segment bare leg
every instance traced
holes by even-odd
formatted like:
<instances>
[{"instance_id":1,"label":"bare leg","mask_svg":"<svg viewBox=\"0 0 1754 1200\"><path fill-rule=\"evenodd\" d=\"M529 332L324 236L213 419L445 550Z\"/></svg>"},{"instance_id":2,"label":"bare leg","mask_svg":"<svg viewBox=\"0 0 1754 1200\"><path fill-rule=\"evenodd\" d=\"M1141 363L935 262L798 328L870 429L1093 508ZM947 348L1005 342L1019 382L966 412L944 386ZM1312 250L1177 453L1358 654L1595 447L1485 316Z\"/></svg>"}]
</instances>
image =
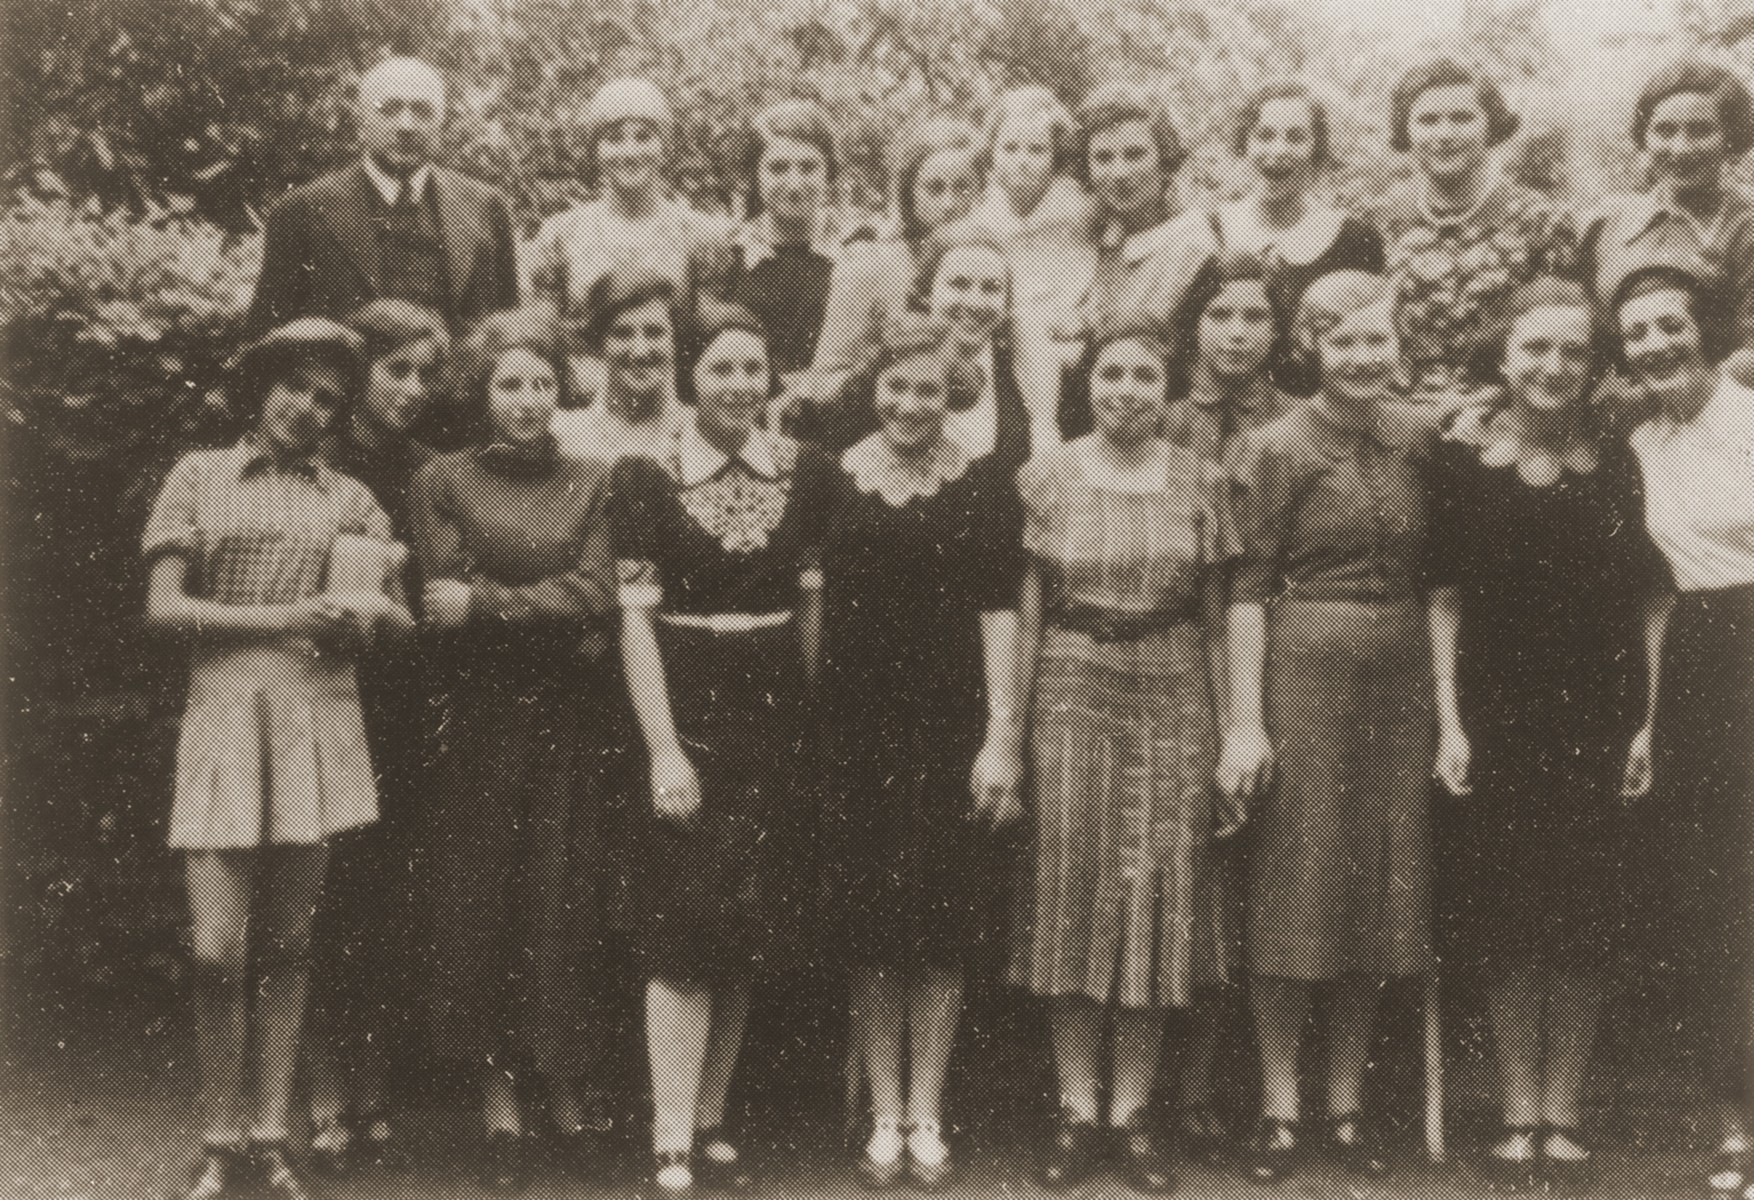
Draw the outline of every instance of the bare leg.
<instances>
[{"instance_id":1,"label":"bare leg","mask_svg":"<svg viewBox=\"0 0 1754 1200\"><path fill-rule=\"evenodd\" d=\"M245 1048L247 1040L245 983L253 865L250 851L189 851L185 856L186 882L191 921L190 935L194 972L194 994L201 1065L201 1094L205 1141L211 1145L235 1145L242 1141L241 1115Z\"/></svg>"},{"instance_id":2,"label":"bare leg","mask_svg":"<svg viewBox=\"0 0 1754 1200\"><path fill-rule=\"evenodd\" d=\"M877 1121L899 1125L903 1116L902 1066L901 1061L903 1024L906 1018L906 1006L899 983L892 974L881 969L861 968L853 974L850 1019L850 1034L856 1058L863 1063L870 1089L873 1115Z\"/></svg>"},{"instance_id":3,"label":"bare leg","mask_svg":"<svg viewBox=\"0 0 1754 1200\"><path fill-rule=\"evenodd\" d=\"M1331 1115L1361 1112L1364 1070L1368 1061L1375 1028L1375 1021L1384 981L1374 977L1348 976L1335 981L1328 1047L1328 1108Z\"/></svg>"},{"instance_id":4,"label":"bare leg","mask_svg":"<svg viewBox=\"0 0 1754 1200\"><path fill-rule=\"evenodd\" d=\"M326 846L280 846L269 850L269 868L260 899L258 973L252 1069L255 1092L255 1115L250 1137L259 1142L285 1141L288 1136L292 1082L299 1055L308 990L312 916L320 896L327 865Z\"/></svg>"},{"instance_id":5,"label":"bare leg","mask_svg":"<svg viewBox=\"0 0 1754 1200\"><path fill-rule=\"evenodd\" d=\"M1310 986L1303 981L1272 977L1256 976L1251 985L1251 1006L1255 1021L1262 1076L1262 1116L1283 1122L1296 1123L1300 1115L1299 1072L1303 1031L1310 1007Z\"/></svg>"},{"instance_id":6,"label":"bare leg","mask_svg":"<svg viewBox=\"0 0 1754 1200\"><path fill-rule=\"evenodd\" d=\"M1541 1119L1548 1126L1573 1129L1581 1126L1581 1097L1592 1054L1603 990L1596 978L1554 973L1549 980L1546 1014L1547 1039L1545 1069L1541 1100ZM1566 1138L1548 1138L1546 1153L1551 1157L1580 1159L1588 1156L1586 1148Z\"/></svg>"},{"instance_id":7,"label":"bare leg","mask_svg":"<svg viewBox=\"0 0 1754 1200\"><path fill-rule=\"evenodd\" d=\"M1121 1009L1116 1012L1115 1019L1109 1125L1118 1128L1128 1125L1149 1103L1160 1059L1164 1033L1165 1015L1162 1011Z\"/></svg>"},{"instance_id":8,"label":"bare leg","mask_svg":"<svg viewBox=\"0 0 1754 1200\"><path fill-rule=\"evenodd\" d=\"M950 1056L956 1039L962 1009L963 977L961 973L928 968L908 987L908 1012L911 1056L907 1119L914 1125L940 1122L942 1094Z\"/></svg>"},{"instance_id":9,"label":"bare leg","mask_svg":"<svg viewBox=\"0 0 1754 1200\"><path fill-rule=\"evenodd\" d=\"M712 1129L724 1124L728 1096L738 1062L750 1009L750 993L748 987L735 987L718 991L714 997L712 1024L703 1069L700 1096L696 1102L696 1129Z\"/></svg>"},{"instance_id":10,"label":"bare leg","mask_svg":"<svg viewBox=\"0 0 1754 1200\"><path fill-rule=\"evenodd\" d=\"M1094 1123L1099 1119L1098 1089L1102 1012L1087 999L1076 997L1057 997L1050 1002L1050 1017L1053 1051L1062 1106L1079 1122Z\"/></svg>"},{"instance_id":11,"label":"bare leg","mask_svg":"<svg viewBox=\"0 0 1754 1200\"><path fill-rule=\"evenodd\" d=\"M515 1077L501 1066L488 1065L481 1077L482 1113L484 1130L487 1134L504 1133L517 1137L522 1135L522 1117L518 1099Z\"/></svg>"},{"instance_id":12,"label":"bare leg","mask_svg":"<svg viewBox=\"0 0 1754 1200\"><path fill-rule=\"evenodd\" d=\"M679 985L656 977L648 982L646 999L648 1047L654 1107L653 1148L655 1153L686 1152L692 1150L696 1107L700 1095L703 1066L713 1017L712 992L701 985Z\"/></svg>"},{"instance_id":13,"label":"bare leg","mask_svg":"<svg viewBox=\"0 0 1754 1200\"><path fill-rule=\"evenodd\" d=\"M1489 985L1488 996L1492 1030L1502 1089L1503 1118L1505 1126L1530 1126L1540 1124L1542 1091L1541 999L1532 962L1520 962L1506 966L1504 973Z\"/></svg>"}]
</instances>

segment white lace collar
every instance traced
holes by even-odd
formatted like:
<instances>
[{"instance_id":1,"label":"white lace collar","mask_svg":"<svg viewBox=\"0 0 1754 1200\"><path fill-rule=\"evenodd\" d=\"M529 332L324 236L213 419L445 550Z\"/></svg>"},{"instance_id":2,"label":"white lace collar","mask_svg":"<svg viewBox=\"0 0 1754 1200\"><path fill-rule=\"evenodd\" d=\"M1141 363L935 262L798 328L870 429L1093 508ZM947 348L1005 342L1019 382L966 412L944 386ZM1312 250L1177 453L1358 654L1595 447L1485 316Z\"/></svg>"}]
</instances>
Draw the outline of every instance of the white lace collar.
<instances>
[{"instance_id":1,"label":"white lace collar","mask_svg":"<svg viewBox=\"0 0 1754 1200\"><path fill-rule=\"evenodd\" d=\"M1527 444L1523 436L1522 424L1513 410L1506 409L1489 415L1460 414L1451 429L1450 439L1477 447L1482 466L1495 469L1513 466L1523 482L1534 487L1550 486L1560 481L1568 471L1579 476L1588 476L1600 466L1600 453L1588 440L1575 437L1563 448L1557 451Z\"/></svg>"},{"instance_id":2,"label":"white lace collar","mask_svg":"<svg viewBox=\"0 0 1754 1200\"><path fill-rule=\"evenodd\" d=\"M906 460L896 453L879 431L869 435L842 454L841 465L860 492L879 496L892 507L901 508L914 498L928 498L938 493L943 485L961 478L974 460L958 441L943 436L919 462Z\"/></svg>"},{"instance_id":3,"label":"white lace collar","mask_svg":"<svg viewBox=\"0 0 1754 1200\"><path fill-rule=\"evenodd\" d=\"M1258 255L1271 253L1286 263L1297 266L1308 266L1329 251L1339 236L1346 214L1337 207L1311 200L1298 220L1288 228L1280 229L1270 226L1262 219L1257 202L1251 198L1223 207L1219 214L1226 242L1241 251Z\"/></svg>"},{"instance_id":4,"label":"white lace collar","mask_svg":"<svg viewBox=\"0 0 1754 1200\"><path fill-rule=\"evenodd\" d=\"M731 456L725 454L700 433L694 414L691 410L681 423L677 451L677 471L680 483L685 487L693 487L721 472L731 462ZM772 443L765 431L752 429L735 456L753 475L766 480L774 480L780 473Z\"/></svg>"}]
</instances>

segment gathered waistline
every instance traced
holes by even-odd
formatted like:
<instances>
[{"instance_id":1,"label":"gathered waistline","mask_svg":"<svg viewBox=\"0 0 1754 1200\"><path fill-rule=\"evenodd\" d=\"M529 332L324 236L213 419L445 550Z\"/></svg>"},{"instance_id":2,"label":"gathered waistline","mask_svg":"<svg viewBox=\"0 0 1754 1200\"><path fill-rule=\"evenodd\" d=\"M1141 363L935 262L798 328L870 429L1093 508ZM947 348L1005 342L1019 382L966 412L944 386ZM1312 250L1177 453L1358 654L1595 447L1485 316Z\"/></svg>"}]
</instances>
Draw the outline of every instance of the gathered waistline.
<instances>
[{"instance_id":1,"label":"gathered waistline","mask_svg":"<svg viewBox=\"0 0 1754 1200\"><path fill-rule=\"evenodd\" d=\"M704 614L682 613L659 613L659 619L662 623L676 627L722 633L744 633L781 627L793 620L794 614L792 609L767 613L741 613L733 612Z\"/></svg>"},{"instance_id":2,"label":"gathered waistline","mask_svg":"<svg viewBox=\"0 0 1754 1200\"><path fill-rule=\"evenodd\" d=\"M1047 623L1054 628L1083 634L1098 643L1137 642L1152 634L1195 621L1195 615L1187 611L1133 613L1080 606L1075 606L1050 612Z\"/></svg>"}]
</instances>

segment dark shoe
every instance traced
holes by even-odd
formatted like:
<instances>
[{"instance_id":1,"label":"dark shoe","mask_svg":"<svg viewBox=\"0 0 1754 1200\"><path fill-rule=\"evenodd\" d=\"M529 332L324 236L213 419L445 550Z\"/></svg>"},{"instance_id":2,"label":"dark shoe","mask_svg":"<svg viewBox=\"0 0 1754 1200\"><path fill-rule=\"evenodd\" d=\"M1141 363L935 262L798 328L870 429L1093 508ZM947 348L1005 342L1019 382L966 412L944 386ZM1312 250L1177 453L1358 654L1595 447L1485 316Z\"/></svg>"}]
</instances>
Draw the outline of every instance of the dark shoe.
<instances>
[{"instance_id":1,"label":"dark shoe","mask_svg":"<svg viewBox=\"0 0 1754 1200\"><path fill-rule=\"evenodd\" d=\"M1068 1110L1062 1110L1056 1117L1052 1135L1038 1165L1038 1183L1047 1190L1061 1192L1077 1187L1096 1172L1101 1144L1099 1128L1092 1122L1078 1120Z\"/></svg>"},{"instance_id":2,"label":"dark shoe","mask_svg":"<svg viewBox=\"0 0 1754 1200\"><path fill-rule=\"evenodd\" d=\"M1575 1195L1590 1191L1596 1185L1597 1175L1594 1154L1585 1144L1576 1128L1555 1126L1546 1129L1540 1138L1540 1167L1542 1175L1550 1189L1560 1194ZM1550 1155L1549 1148L1554 1138L1561 1138L1584 1150L1583 1158Z\"/></svg>"},{"instance_id":3,"label":"dark shoe","mask_svg":"<svg viewBox=\"0 0 1754 1200\"><path fill-rule=\"evenodd\" d=\"M318 1125L313 1129L305 1158L313 1175L329 1179L341 1179L350 1175L355 1165L352 1152L353 1126L347 1114L343 1113Z\"/></svg>"},{"instance_id":4,"label":"dark shoe","mask_svg":"<svg viewBox=\"0 0 1754 1200\"><path fill-rule=\"evenodd\" d=\"M252 1194L258 1200L311 1200L311 1194L290 1163L283 1142L256 1143L250 1147L251 1173L254 1186Z\"/></svg>"},{"instance_id":5,"label":"dark shoe","mask_svg":"<svg viewBox=\"0 0 1754 1200\"><path fill-rule=\"evenodd\" d=\"M1508 1194L1517 1194L1533 1190L1538 1183L1541 1137L1537 1126L1504 1126L1500 1139L1482 1155L1479 1166L1480 1173L1493 1191ZM1516 1139L1527 1139L1530 1149L1529 1158L1511 1157L1497 1152Z\"/></svg>"},{"instance_id":6,"label":"dark shoe","mask_svg":"<svg viewBox=\"0 0 1754 1200\"><path fill-rule=\"evenodd\" d=\"M892 1123L875 1123L857 1159L856 1172L860 1185L869 1191L881 1191L889 1189L899 1182L907 1168L905 1135L900 1126ZM879 1156L874 1156L873 1151L879 1152Z\"/></svg>"},{"instance_id":7,"label":"dark shoe","mask_svg":"<svg viewBox=\"0 0 1754 1200\"><path fill-rule=\"evenodd\" d=\"M368 1166L377 1170L394 1173L407 1173L413 1169L413 1155L391 1121L387 1109L381 1107L360 1114L353 1122L351 1152L355 1164Z\"/></svg>"},{"instance_id":8,"label":"dark shoe","mask_svg":"<svg viewBox=\"0 0 1754 1200\"><path fill-rule=\"evenodd\" d=\"M688 1151L665 1151L654 1154L651 1187L651 1194L661 1200L691 1200L696 1194L693 1155ZM686 1175L686 1181L679 1184L671 1184L663 1181L664 1174L678 1167L682 1168Z\"/></svg>"},{"instance_id":9,"label":"dark shoe","mask_svg":"<svg viewBox=\"0 0 1754 1200\"><path fill-rule=\"evenodd\" d=\"M203 1147L201 1154L189 1171L190 1186L185 1190L172 1195L171 1200L234 1200L242 1194L241 1185L246 1174L245 1164L239 1150L229 1147L207 1145Z\"/></svg>"},{"instance_id":10,"label":"dark shoe","mask_svg":"<svg viewBox=\"0 0 1754 1200\"><path fill-rule=\"evenodd\" d=\"M948 1186L955 1173L954 1162L948 1143L943 1139L941 1127L935 1122L924 1122L914 1126L909 1132L907 1146L907 1170L911 1182L918 1191L937 1194Z\"/></svg>"},{"instance_id":11,"label":"dark shoe","mask_svg":"<svg viewBox=\"0 0 1754 1200\"><path fill-rule=\"evenodd\" d=\"M1153 1128L1149 1118L1144 1111L1139 1111L1123 1126L1112 1130L1114 1151L1122 1176L1134 1191L1148 1195L1164 1195L1174 1190L1177 1181L1170 1156L1160 1136Z\"/></svg>"},{"instance_id":12,"label":"dark shoe","mask_svg":"<svg viewBox=\"0 0 1754 1200\"><path fill-rule=\"evenodd\" d=\"M1386 1177L1391 1169L1386 1152L1375 1130L1365 1122L1361 1114L1355 1112L1330 1116L1328 1120L1327 1149L1337 1162L1350 1174L1360 1178L1379 1179Z\"/></svg>"},{"instance_id":13,"label":"dark shoe","mask_svg":"<svg viewBox=\"0 0 1754 1200\"><path fill-rule=\"evenodd\" d=\"M503 1130L490 1132L482 1144L477 1171L477 1182L482 1189L490 1193L501 1195L519 1194L527 1188L529 1181L529 1165L524 1136Z\"/></svg>"},{"instance_id":14,"label":"dark shoe","mask_svg":"<svg viewBox=\"0 0 1754 1200\"><path fill-rule=\"evenodd\" d=\"M745 1164L740 1147L725 1132L721 1126L697 1133L693 1170L697 1185L703 1190L736 1195L751 1195L757 1190L756 1180ZM716 1147L721 1151L716 1158L711 1152Z\"/></svg>"},{"instance_id":15,"label":"dark shoe","mask_svg":"<svg viewBox=\"0 0 1754 1200\"><path fill-rule=\"evenodd\" d=\"M1232 1149L1232 1137L1220 1117L1209 1105L1199 1104L1178 1109L1173 1120L1176 1138L1190 1160L1205 1165L1217 1165L1228 1158Z\"/></svg>"},{"instance_id":16,"label":"dark shoe","mask_svg":"<svg viewBox=\"0 0 1754 1200\"><path fill-rule=\"evenodd\" d=\"M1280 1182L1295 1170L1301 1149L1295 1123L1262 1116L1247 1143L1242 1147L1240 1164L1243 1175L1254 1182L1265 1185Z\"/></svg>"}]
</instances>

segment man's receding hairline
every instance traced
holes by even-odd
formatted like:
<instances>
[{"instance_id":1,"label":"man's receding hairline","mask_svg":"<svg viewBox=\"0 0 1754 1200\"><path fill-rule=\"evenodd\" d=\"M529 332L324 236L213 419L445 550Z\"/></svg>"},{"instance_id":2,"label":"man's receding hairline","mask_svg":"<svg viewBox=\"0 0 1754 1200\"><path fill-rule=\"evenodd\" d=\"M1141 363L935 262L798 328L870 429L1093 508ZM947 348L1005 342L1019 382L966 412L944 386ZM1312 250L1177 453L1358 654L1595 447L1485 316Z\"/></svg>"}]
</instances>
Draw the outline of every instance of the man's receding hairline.
<instances>
[{"instance_id":1,"label":"man's receding hairline","mask_svg":"<svg viewBox=\"0 0 1754 1200\"><path fill-rule=\"evenodd\" d=\"M410 56L396 56L384 60L367 69L360 77L359 92L362 101L374 88L382 86L382 81L388 78L419 78L438 91L441 101L447 96L447 86L443 76L436 67L421 59Z\"/></svg>"}]
</instances>

